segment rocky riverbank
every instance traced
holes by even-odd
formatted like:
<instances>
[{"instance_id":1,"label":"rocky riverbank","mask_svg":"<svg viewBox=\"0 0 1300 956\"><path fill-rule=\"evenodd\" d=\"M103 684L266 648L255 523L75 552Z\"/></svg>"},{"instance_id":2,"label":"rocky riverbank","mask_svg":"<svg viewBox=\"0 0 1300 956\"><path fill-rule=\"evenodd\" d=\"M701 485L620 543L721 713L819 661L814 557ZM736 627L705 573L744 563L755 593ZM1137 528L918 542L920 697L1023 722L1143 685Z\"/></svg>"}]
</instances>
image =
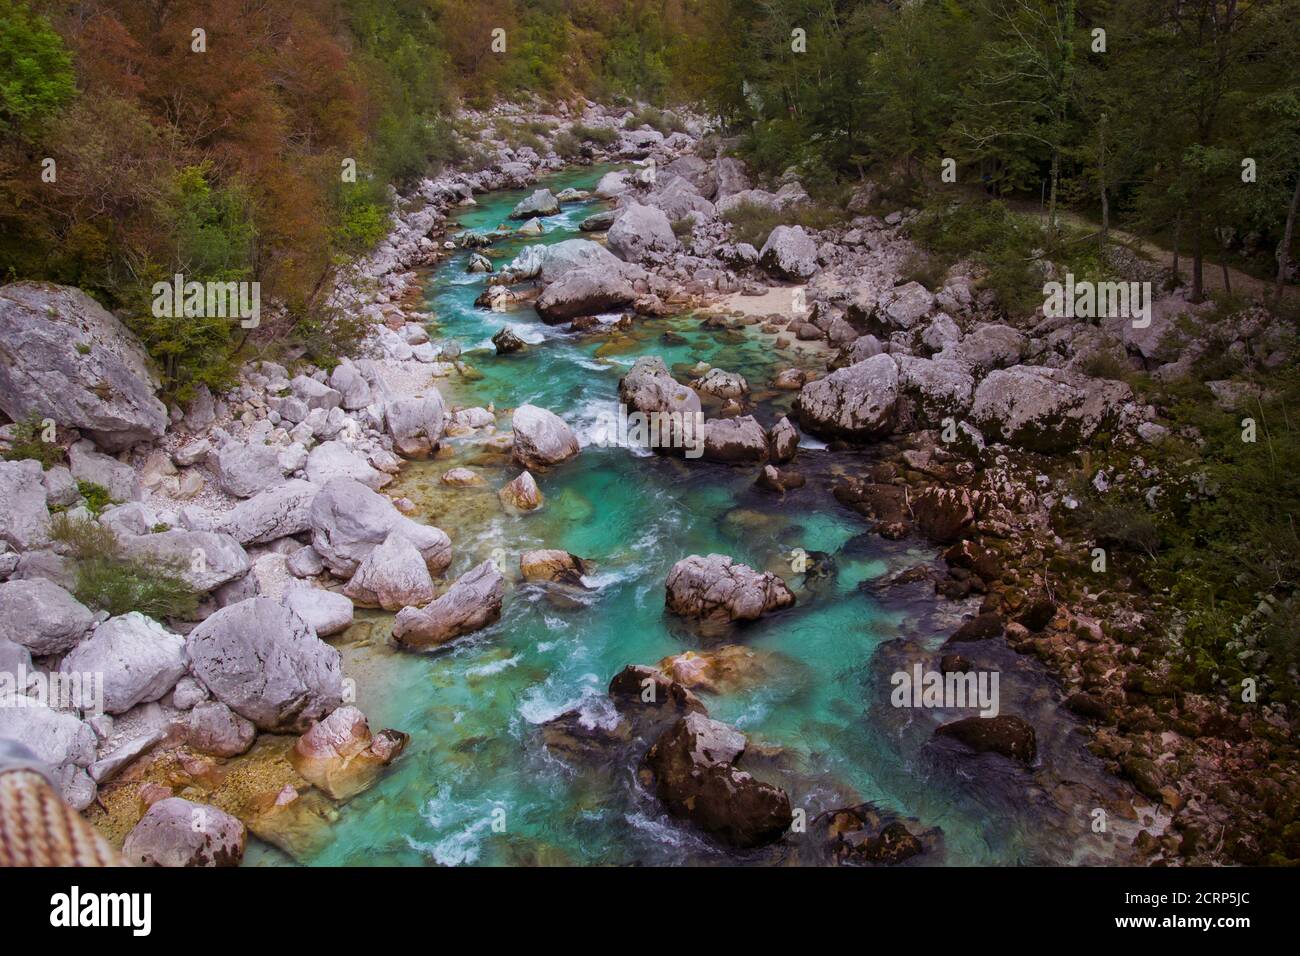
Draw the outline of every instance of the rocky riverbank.
<instances>
[{"instance_id":1,"label":"rocky riverbank","mask_svg":"<svg viewBox=\"0 0 1300 956\"><path fill-rule=\"evenodd\" d=\"M982 669L993 646L1036 657L1056 679L1051 706L1090 727L1092 751L1131 786L1106 800L1145 858L1167 862L1274 861L1287 850L1296 792L1290 713L1268 703L1248 714L1220 696L1187 693L1170 684L1160 600L1121 576L1089 577L1094 541L1065 527L1081 450L1107 449L1089 481L1162 483L1141 459L1169 433L1158 408L1141 403L1127 384L1086 374L1100 354L1171 377L1188 374L1187 349L1169 351L1168 340L1199 312L1174 296L1157 301L1151 329L997 313L975 267L959 263L935 289L905 278L914 210L883 210L878 188L862 186L839 223L824 229L777 225L760 248L736 240L728 214L740 209L796 210L809 200L793 172L763 190L696 118L678 132L624 128L625 112L591 105L580 114L503 113L550 129L549 144L579 128L605 131L573 157L487 139L488 166L427 179L400 202L388 239L343 275L331 303L372 323L366 349L329 370L269 361L250 363L229 394L202 393L185 409L164 406L140 348L116 319L79 291L25 282L0 289L0 331L23 345L0 383L0 404L14 421L49 416L67 463L0 463L0 661L35 678L9 694L31 695L47 673L103 673L105 713L81 719L86 707L0 707L0 734L28 742L54 768L66 800L95 820L135 863L238 863L247 831L303 860L318 849L343 804L374 784L422 727L372 731L329 638L350 627L356 606L396 612L393 642L412 653L441 647L493 624L520 582L502 562L486 561L448 581L460 540L416 518L413 501L384 494L409 461L428 459L452 438L512 463L499 506L522 515L544 504L548 471L582 453L573 425L544 408L456 405L477 372L419 301L424 272L454 251L475 250L468 269L482 278L481 307L507 313L531 303L543 321L573 335L609 337L642 320L692 311L719 337L744 333L783 358L771 382L752 382L727 367L699 367L683 382L659 359L641 358L623 375L618 394L631 411L701 413L704 467L748 469L761 489L789 500L827 488L887 541L915 535L943 552L943 568L913 567L872 589L933 589L933 601L975 611L941 648L908 652L941 671ZM569 711L542 725L546 747L576 764L635 762L640 784L669 811L731 848L775 847L772 861L893 863L940 854L940 833L891 809L853 804L814 817L815 852L781 844L797 810L784 790L763 780L764 749L715 719L695 692L761 679L763 659L735 643L609 674L608 707ZM705 640L797 603L779 568L750 568L724 555L683 555L663 583L666 607ZM592 191L608 204L581 223L589 238L534 245L506 262L492 248L506 236L543 234L548 217L589 196L536 189L493 231L449 231L448 221L490 190L527 188L568 162L619 163ZM192 612L159 620L134 611L111 615L77 600L94 527L113 533L112 560L168 570L198 596ZM938 731L968 754L992 750L1031 775L1041 771L1032 715L1008 714L979 725L952 720ZM566 551L528 549L519 576L557 593L585 588L586 564ZM1267 327L1243 324L1240 342L1267 363L1283 350ZM755 416L757 392L797 395L789 414L771 422ZM526 330L505 327L492 340L502 356L534 347ZM483 481L463 466L441 475L448 489Z\"/></svg>"}]
</instances>

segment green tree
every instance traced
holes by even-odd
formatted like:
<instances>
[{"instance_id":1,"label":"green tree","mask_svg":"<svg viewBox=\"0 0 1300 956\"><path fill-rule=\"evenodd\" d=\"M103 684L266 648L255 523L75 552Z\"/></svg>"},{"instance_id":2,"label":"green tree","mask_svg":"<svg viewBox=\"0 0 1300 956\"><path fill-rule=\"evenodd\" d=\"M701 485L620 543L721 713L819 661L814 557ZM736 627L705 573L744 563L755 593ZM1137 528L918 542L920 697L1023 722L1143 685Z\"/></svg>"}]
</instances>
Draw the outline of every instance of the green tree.
<instances>
[{"instance_id":1,"label":"green tree","mask_svg":"<svg viewBox=\"0 0 1300 956\"><path fill-rule=\"evenodd\" d=\"M14 131L27 137L75 94L71 57L62 40L45 18L35 14L21 0L0 0L0 133Z\"/></svg>"}]
</instances>

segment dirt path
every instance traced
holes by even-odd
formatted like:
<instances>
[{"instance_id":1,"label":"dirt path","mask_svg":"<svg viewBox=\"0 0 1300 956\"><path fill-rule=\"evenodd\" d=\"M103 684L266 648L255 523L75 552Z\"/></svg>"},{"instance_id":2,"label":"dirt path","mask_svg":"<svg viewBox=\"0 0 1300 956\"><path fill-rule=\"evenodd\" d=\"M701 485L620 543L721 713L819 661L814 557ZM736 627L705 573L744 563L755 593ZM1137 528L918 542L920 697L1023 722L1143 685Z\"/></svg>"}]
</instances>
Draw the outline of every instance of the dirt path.
<instances>
[{"instance_id":1,"label":"dirt path","mask_svg":"<svg viewBox=\"0 0 1300 956\"><path fill-rule=\"evenodd\" d=\"M1174 263L1173 252L1137 235L1112 227L1109 232L1113 240L1168 268L1172 268ZM1274 293L1274 281L1257 278L1233 267L1228 267L1228 274L1233 293L1253 297L1260 296L1271 297ZM1207 293L1224 290L1223 268L1220 264L1205 257L1203 261L1203 285ZM1101 224L1072 211L1058 210L1058 216L1063 223L1085 230L1098 231ZM1044 215L1038 204L1023 200L1011 200L1006 203L1018 212L1038 216ZM1190 256L1184 253L1179 258L1179 271L1190 285ZM1285 285L1283 294L1293 298L1297 293L1296 285Z\"/></svg>"}]
</instances>

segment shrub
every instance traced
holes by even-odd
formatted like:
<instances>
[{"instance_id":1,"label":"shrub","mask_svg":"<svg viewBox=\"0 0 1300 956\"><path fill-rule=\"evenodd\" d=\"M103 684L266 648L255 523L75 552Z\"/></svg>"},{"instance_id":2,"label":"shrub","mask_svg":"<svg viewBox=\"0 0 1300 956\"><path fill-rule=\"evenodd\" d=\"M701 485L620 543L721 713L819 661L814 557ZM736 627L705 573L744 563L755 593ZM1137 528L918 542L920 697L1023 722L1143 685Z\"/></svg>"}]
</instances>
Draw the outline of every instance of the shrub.
<instances>
[{"instance_id":1,"label":"shrub","mask_svg":"<svg viewBox=\"0 0 1300 956\"><path fill-rule=\"evenodd\" d=\"M34 413L20 422L16 422L13 427L14 437L10 444L10 449L4 453L4 459L11 461L18 461L32 459L39 461L44 470L62 462L64 458L64 449L56 443L43 440L45 429L44 421Z\"/></svg>"},{"instance_id":2,"label":"shrub","mask_svg":"<svg viewBox=\"0 0 1300 956\"><path fill-rule=\"evenodd\" d=\"M87 509L93 514L97 516L108 506L115 503L108 489L93 482L78 479L77 483L78 491L85 500Z\"/></svg>"},{"instance_id":3,"label":"shrub","mask_svg":"<svg viewBox=\"0 0 1300 956\"><path fill-rule=\"evenodd\" d=\"M568 131L560 131L552 141L552 147L557 155L566 160L572 160L581 155L582 144L577 137Z\"/></svg>"},{"instance_id":4,"label":"shrub","mask_svg":"<svg viewBox=\"0 0 1300 956\"><path fill-rule=\"evenodd\" d=\"M593 127L575 123L570 127L570 133L580 141L594 143L600 146L607 147L614 143L618 137L617 131L608 127Z\"/></svg>"},{"instance_id":5,"label":"shrub","mask_svg":"<svg viewBox=\"0 0 1300 956\"><path fill-rule=\"evenodd\" d=\"M670 112L651 107L647 107L635 113L624 122L624 130L634 130L644 126L649 126L666 136L674 132L685 132L685 127L680 118Z\"/></svg>"},{"instance_id":6,"label":"shrub","mask_svg":"<svg viewBox=\"0 0 1300 956\"><path fill-rule=\"evenodd\" d=\"M180 566L152 565L122 555L120 543L112 529L92 520L58 514L51 521L51 538L67 546L68 554L74 565L74 594L84 605L116 615L136 611L156 619L175 618L191 618L197 607L200 594L183 579Z\"/></svg>"},{"instance_id":7,"label":"shrub","mask_svg":"<svg viewBox=\"0 0 1300 956\"><path fill-rule=\"evenodd\" d=\"M760 249L773 229L779 225L799 225L813 229L825 228L838 220L839 212L831 207L814 204L807 204L774 210L764 205L750 202L743 202L730 209L723 217L730 224L733 238L738 242L748 243Z\"/></svg>"}]
</instances>

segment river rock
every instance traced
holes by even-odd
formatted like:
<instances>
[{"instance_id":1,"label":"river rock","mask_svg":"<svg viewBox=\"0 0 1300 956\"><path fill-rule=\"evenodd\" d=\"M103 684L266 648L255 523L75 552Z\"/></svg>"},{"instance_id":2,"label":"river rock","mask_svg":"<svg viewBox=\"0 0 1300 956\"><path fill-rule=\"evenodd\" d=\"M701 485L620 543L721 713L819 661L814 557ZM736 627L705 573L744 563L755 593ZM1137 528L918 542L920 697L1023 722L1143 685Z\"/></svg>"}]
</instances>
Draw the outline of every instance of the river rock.
<instances>
[{"instance_id":1,"label":"river rock","mask_svg":"<svg viewBox=\"0 0 1300 956\"><path fill-rule=\"evenodd\" d=\"M662 358L655 356L644 356L636 360L626 376L621 379L619 385L619 400L631 410L647 414L655 412L674 412L694 416L701 412L702 408L699 397L692 389L677 382L672 376Z\"/></svg>"},{"instance_id":2,"label":"river rock","mask_svg":"<svg viewBox=\"0 0 1300 956\"><path fill-rule=\"evenodd\" d=\"M827 437L860 440L880 437L894 429L899 391L898 365L892 355L882 354L834 372L805 386L800 393L797 404L799 423L804 429Z\"/></svg>"},{"instance_id":3,"label":"river rock","mask_svg":"<svg viewBox=\"0 0 1300 956\"><path fill-rule=\"evenodd\" d=\"M487 627L500 618L504 590L504 578L491 561L485 561L455 581L447 592L423 609L405 608L398 613L392 632L395 643L406 649L423 649L439 646L459 637Z\"/></svg>"},{"instance_id":4,"label":"river rock","mask_svg":"<svg viewBox=\"0 0 1300 956\"><path fill-rule=\"evenodd\" d=\"M256 737L256 728L253 723L238 715L226 705L218 701L203 701L193 706L185 719L185 743L192 749L202 753L225 758L237 756L246 752L252 747Z\"/></svg>"},{"instance_id":5,"label":"river rock","mask_svg":"<svg viewBox=\"0 0 1300 956\"><path fill-rule=\"evenodd\" d=\"M703 457L708 460L726 463L747 464L766 462L769 452L768 435L756 418L747 415L732 418L708 420L704 430L704 448Z\"/></svg>"},{"instance_id":6,"label":"river rock","mask_svg":"<svg viewBox=\"0 0 1300 956\"><path fill-rule=\"evenodd\" d=\"M598 198L606 200L614 199L629 189L628 176L626 171L619 170L608 173L601 177L593 191L594 195Z\"/></svg>"},{"instance_id":7,"label":"river rock","mask_svg":"<svg viewBox=\"0 0 1300 956\"><path fill-rule=\"evenodd\" d=\"M498 491L501 502L508 508L524 512L535 510L543 505L543 496L530 472L526 470Z\"/></svg>"},{"instance_id":8,"label":"river rock","mask_svg":"<svg viewBox=\"0 0 1300 956\"><path fill-rule=\"evenodd\" d=\"M287 586L280 598L281 602L301 618L321 637L326 637L346 631L353 623L354 611L352 600L342 594L299 581Z\"/></svg>"},{"instance_id":9,"label":"river rock","mask_svg":"<svg viewBox=\"0 0 1300 956\"><path fill-rule=\"evenodd\" d=\"M513 438L513 453L515 460L526 468L535 468L556 465L577 455L581 449L573 432L561 418L548 410L526 403L515 409L512 419Z\"/></svg>"},{"instance_id":10,"label":"river rock","mask_svg":"<svg viewBox=\"0 0 1300 956\"><path fill-rule=\"evenodd\" d=\"M633 202L624 209L607 233L607 242L611 251L626 262L639 262L656 253L670 253L676 250L679 244L667 216L661 209Z\"/></svg>"},{"instance_id":11,"label":"river rock","mask_svg":"<svg viewBox=\"0 0 1300 956\"><path fill-rule=\"evenodd\" d=\"M607 231L615 221L618 214L616 210L606 210L587 217L578 225L581 232L596 232Z\"/></svg>"},{"instance_id":12,"label":"river rock","mask_svg":"<svg viewBox=\"0 0 1300 956\"><path fill-rule=\"evenodd\" d=\"M311 527L311 506L320 490L320 486L302 479L293 479L240 502L234 509L227 513L219 526L219 530L229 535L242 545L262 544L289 536L303 533Z\"/></svg>"},{"instance_id":13,"label":"river rock","mask_svg":"<svg viewBox=\"0 0 1300 956\"><path fill-rule=\"evenodd\" d=\"M450 486L461 487L480 485L485 483L484 479L478 474L467 468L459 467L448 470L439 478L442 483Z\"/></svg>"},{"instance_id":14,"label":"river rock","mask_svg":"<svg viewBox=\"0 0 1300 956\"><path fill-rule=\"evenodd\" d=\"M740 848L759 847L780 839L793 820L789 799L783 791L757 780L734 766L746 747L746 737L731 727L697 713L679 719L657 740L646 755L640 775L643 783L654 788L654 792L673 816L685 818L728 845Z\"/></svg>"},{"instance_id":15,"label":"river rock","mask_svg":"<svg viewBox=\"0 0 1300 956\"><path fill-rule=\"evenodd\" d=\"M345 359L330 373L329 386L340 394L340 407L346 410L353 411L365 408L373 402L374 398L371 387L365 376L355 364Z\"/></svg>"},{"instance_id":16,"label":"river rock","mask_svg":"<svg viewBox=\"0 0 1300 956\"><path fill-rule=\"evenodd\" d=\"M409 740L409 735L395 730L383 730L372 736L366 716L354 706L342 706L301 736L289 753L289 762L302 777L335 800L345 801L370 788L378 779L383 770L403 751Z\"/></svg>"},{"instance_id":17,"label":"river rock","mask_svg":"<svg viewBox=\"0 0 1300 956\"><path fill-rule=\"evenodd\" d=\"M566 551L555 549L539 549L523 552L520 556L520 571L525 581L542 581L564 584L577 587L584 587L582 576L588 572L588 563Z\"/></svg>"},{"instance_id":18,"label":"river rock","mask_svg":"<svg viewBox=\"0 0 1300 956\"><path fill-rule=\"evenodd\" d=\"M778 464L785 463L793 460L796 456L800 437L798 430L788 418L783 416L778 423L774 426L769 434L769 454L772 461Z\"/></svg>"},{"instance_id":19,"label":"river rock","mask_svg":"<svg viewBox=\"0 0 1300 956\"><path fill-rule=\"evenodd\" d=\"M107 451L121 451L136 443L160 438L169 423L166 407L154 396L158 384L142 344L122 323L87 294L79 289L42 282L18 282L0 288L0 409L15 422L33 415L50 418L63 427L76 427Z\"/></svg>"},{"instance_id":20,"label":"river rock","mask_svg":"<svg viewBox=\"0 0 1300 956\"><path fill-rule=\"evenodd\" d=\"M318 486L326 486L336 480L343 479L354 480L373 490L377 490L392 482L392 477L372 467L367 460L355 452L341 441L326 441L313 448L309 454L305 470L308 481Z\"/></svg>"},{"instance_id":21,"label":"river rock","mask_svg":"<svg viewBox=\"0 0 1300 956\"><path fill-rule=\"evenodd\" d=\"M395 450L406 458L427 458L438 446L443 434L446 422L446 407L441 395L436 389L430 389L424 396L396 400L388 405L386 411L386 421L389 434L393 437Z\"/></svg>"},{"instance_id":22,"label":"river rock","mask_svg":"<svg viewBox=\"0 0 1300 956\"><path fill-rule=\"evenodd\" d=\"M990 323L979 325L958 342L949 346L939 353L936 358L956 361L978 376L992 370L1016 365L1025 353L1026 339L1022 333L1006 325Z\"/></svg>"},{"instance_id":23,"label":"river rock","mask_svg":"<svg viewBox=\"0 0 1300 956\"><path fill-rule=\"evenodd\" d=\"M319 639L306 623L286 607L268 598L256 597L220 609L190 632L185 644L192 670L216 698L267 732L301 732L339 706L343 695L339 653Z\"/></svg>"},{"instance_id":24,"label":"river rock","mask_svg":"<svg viewBox=\"0 0 1300 956\"><path fill-rule=\"evenodd\" d=\"M596 268L571 269L546 287L534 304L539 314L547 324L557 324L576 317L604 312L626 305L634 300L635 292L631 284L619 274Z\"/></svg>"},{"instance_id":25,"label":"river rock","mask_svg":"<svg viewBox=\"0 0 1300 956\"><path fill-rule=\"evenodd\" d=\"M367 555L343 591L346 596L362 604L380 607L388 611L396 611L405 607L426 604L434 598L434 585L427 566L421 554L400 529L390 532L384 541Z\"/></svg>"},{"instance_id":26,"label":"river rock","mask_svg":"<svg viewBox=\"0 0 1300 956\"><path fill-rule=\"evenodd\" d=\"M140 703L158 700L168 693L187 671L183 639L167 630L155 621L137 612L130 612L108 620L95 629L94 633L65 656L59 667L61 674L102 674L103 708L108 714L122 714ZM79 709L90 709L95 702L91 699L90 688L82 686L82 699L77 702Z\"/></svg>"},{"instance_id":27,"label":"river rock","mask_svg":"<svg viewBox=\"0 0 1300 956\"><path fill-rule=\"evenodd\" d=\"M707 556L693 555L679 561L671 569L666 581L666 607L672 613L703 620L726 622L757 620L763 614L795 605L795 596L781 578L769 572L759 572L724 555L711 554Z\"/></svg>"},{"instance_id":28,"label":"river rock","mask_svg":"<svg viewBox=\"0 0 1300 956\"><path fill-rule=\"evenodd\" d=\"M1021 717L1013 715L1000 715L988 718L977 716L968 717L941 725L934 731L937 736L952 737L978 753L994 752L1026 764L1032 764L1036 755L1036 735L1033 727Z\"/></svg>"},{"instance_id":29,"label":"river rock","mask_svg":"<svg viewBox=\"0 0 1300 956\"><path fill-rule=\"evenodd\" d=\"M994 439L1043 453L1065 452L1074 449L1116 418L1119 409L1133 397L1129 386L1121 382L1093 379L1076 372L1036 366L1016 366L991 372L976 388L970 416L979 428Z\"/></svg>"},{"instance_id":30,"label":"river rock","mask_svg":"<svg viewBox=\"0 0 1300 956\"><path fill-rule=\"evenodd\" d=\"M124 554L154 566L172 570L196 591L206 593L245 574L251 566L249 556L234 536L225 533L174 529L163 532L121 537L121 546Z\"/></svg>"},{"instance_id":31,"label":"river rock","mask_svg":"<svg viewBox=\"0 0 1300 956\"><path fill-rule=\"evenodd\" d=\"M917 326L923 318L934 308L935 302L934 296L921 283L913 281L892 289L881 298L880 307L877 313L877 320L884 318L886 328L909 330Z\"/></svg>"},{"instance_id":32,"label":"river rock","mask_svg":"<svg viewBox=\"0 0 1300 956\"><path fill-rule=\"evenodd\" d=\"M46 545L49 539L50 518L41 464L33 459L18 462L0 461L0 539L20 552Z\"/></svg>"},{"instance_id":33,"label":"river rock","mask_svg":"<svg viewBox=\"0 0 1300 956\"><path fill-rule=\"evenodd\" d=\"M86 770L96 759L96 736L91 727L70 713L58 712L31 698L11 694L0 698L0 739L14 740L26 746L51 772L52 779L66 802L76 811L84 810L95 800L96 786Z\"/></svg>"},{"instance_id":34,"label":"river rock","mask_svg":"<svg viewBox=\"0 0 1300 956\"><path fill-rule=\"evenodd\" d=\"M739 398L749 393L750 389L748 383L744 377L737 373L728 372L719 368L712 368L703 376L690 384L697 392L712 395L719 398Z\"/></svg>"},{"instance_id":35,"label":"river rock","mask_svg":"<svg viewBox=\"0 0 1300 956\"><path fill-rule=\"evenodd\" d=\"M552 192L548 189L543 188L534 191L530 196L519 202L509 214L509 218L513 220L526 220L535 217L557 215L560 211L560 203Z\"/></svg>"},{"instance_id":36,"label":"river rock","mask_svg":"<svg viewBox=\"0 0 1300 956\"><path fill-rule=\"evenodd\" d=\"M237 498L249 498L284 481L284 476L279 462L280 448L266 444L230 442L209 454L208 463L222 491Z\"/></svg>"},{"instance_id":37,"label":"river rock","mask_svg":"<svg viewBox=\"0 0 1300 956\"><path fill-rule=\"evenodd\" d=\"M795 282L806 282L818 271L816 243L801 226L779 225L770 233L760 252L760 264L772 275Z\"/></svg>"},{"instance_id":38,"label":"river rock","mask_svg":"<svg viewBox=\"0 0 1300 956\"><path fill-rule=\"evenodd\" d=\"M178 797L168 797L153 804L127 836L122 849L124 859L131 865L171 867L237 867L243 858L247 832L243 823L216 807L197 803Z\"/></svg>"},{"instance_id":39,"label":"river rock","mask_svg":"<svg viewBox=\"0 0 1300 956\"><path fill-rule=\"evenodd\" d=\"M527 345L515 331L513 327L506 325L491 337L497 354L509 354L523 350Z\"/></svg>"},{"instance_id":40,"label":"river rock","mask_svg":"<svg viewBox=\"0 0 1300 956\"><path fill-rule=\"evenodd\" d=\"M114 502L133 502L143 498L144 492L140 475L130 465L96 451L89 441L79 441L69 449L69 466L72 476L79 482L89 482L105 489Z\"/></svg>"},{"instance_id":41,"label":"river rock","mask_svg":"<svg viewBox=\"0 0 1300 956\"><path fill-rule=\"evenodd\" d=\"M440 575L451 562L450 538L438 528L422 525L400 514L389 499L350 478L336 478L323 488L311 505L312 545L328 568L339 577L351 577L365 557L395 529L400 529L423 556L431 574Z\"/></svg>"},{"instance_id":42,"label":"river rock","mask_svg":"<svg viewBox=\"0 0 1300 956\"><path fill-rule=\"evenodd\" d=\"M36 577L31 579L13 580L0 584L0 638L25 646L32 655L39 657L66 652L78 644L94 622L94 614L63 588L46 578Z\"/></svg>"},{"instance_id":43,"label":"river rock","mask_svg":"<svg viewBox=\"0 0 1300 956\"><path fill-rule=\"evenodd\" d=\"M970 409L975 385L974 379L961 363L942 359L927 359L904 355L895 356L898 367L900 389L910 401L919 421L932 427L940 425L945 418L961 419Z\"/></svg>"}]
</instances>

